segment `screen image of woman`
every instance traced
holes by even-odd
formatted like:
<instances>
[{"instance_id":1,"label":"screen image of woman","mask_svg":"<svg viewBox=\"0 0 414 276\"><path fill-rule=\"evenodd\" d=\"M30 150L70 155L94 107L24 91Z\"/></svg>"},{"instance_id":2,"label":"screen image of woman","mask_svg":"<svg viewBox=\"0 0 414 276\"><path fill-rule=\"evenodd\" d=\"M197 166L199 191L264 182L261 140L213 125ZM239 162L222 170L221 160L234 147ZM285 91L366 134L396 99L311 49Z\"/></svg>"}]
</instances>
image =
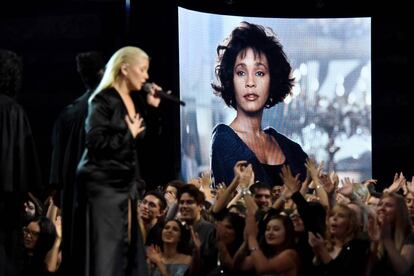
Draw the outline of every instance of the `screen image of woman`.
<instances>
[{"instance_id":1,"label":"screen image of woman","mask_svg":"<svg viewBox=\"0 0 414 276\"><path fill-rule=\"evenodd\" d=\"M282 165L289 165L294 175L300 174L300 179L304 181L306 174L305 161L308 157L300 145L270 127L263 128L262 124L263 112L265 108L270 108L283 101L286 96L290 94L294 81L291 73L292 68L282 46L271 29L263 26L243 21L240 25L233 30L223 44L217 46L217 64L214 71L218 82L212 83L214 93L222 98L226 105L236 110L236 116L229 125L219 124L214 127L212 135L211 154L211 168L215 183L224 183L228 185L234 177L233 168L237 161L243 160L252 164L256 181L264 182L271 186L282 185L279 175Z\"/></svg>"}]
</instances>

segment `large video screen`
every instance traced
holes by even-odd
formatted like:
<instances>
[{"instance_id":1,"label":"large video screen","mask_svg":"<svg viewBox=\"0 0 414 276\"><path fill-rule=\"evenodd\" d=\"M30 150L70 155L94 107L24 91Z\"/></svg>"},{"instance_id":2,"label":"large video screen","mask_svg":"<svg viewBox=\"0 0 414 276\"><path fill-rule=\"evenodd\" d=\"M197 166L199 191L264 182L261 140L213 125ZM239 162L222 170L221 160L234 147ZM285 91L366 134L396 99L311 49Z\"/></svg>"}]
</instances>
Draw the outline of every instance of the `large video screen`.
<instances>
[{"instance_id":1,"label":"large video screen","mask_svg":"<svg viewBox=\"0 0 414 276\"><path fill-rule=\"evenodd\" d=\"M211 84L216 82L215 68L217 64L217 46L224 43L229 34L244 21L262 26L273 31L282 46L287 58L291 64L294 83L291 93L280 103L264 111L261 124L263 128L270 127L299 144L307 154L318 162L324 161L326 171L336 171L340 177L349 177L356 181L371 178L372 173L371 118L371 17L347 18L267 18L212 14L179 8L179 53L180 97L186 104L181 110L181 175L185 182L211 169L211 158L212 130L219 124L231 125L237 114L236 110L226 105L223 99L215 94Z\"/></svg>"}]
</instances>

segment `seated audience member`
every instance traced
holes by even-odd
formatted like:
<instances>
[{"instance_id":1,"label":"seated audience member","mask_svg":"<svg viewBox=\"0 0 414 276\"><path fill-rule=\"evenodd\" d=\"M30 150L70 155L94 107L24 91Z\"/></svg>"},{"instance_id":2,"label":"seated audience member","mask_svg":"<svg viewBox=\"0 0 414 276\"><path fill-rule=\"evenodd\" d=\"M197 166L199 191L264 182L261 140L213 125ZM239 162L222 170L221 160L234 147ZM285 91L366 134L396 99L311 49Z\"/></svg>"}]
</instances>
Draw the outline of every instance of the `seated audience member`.
<instances>
[{"instance_id":1,"label":"seated audience member","mask_svg":"<svg viewBox=\"0 0 414 276\"><path fill-rule=\"evenodd\" d=\"M189 184L182 187L178 192L178 202L179 206L178 208L180 215L180 220L184 222L197 233L201 242L200 255L201 260L200 269L200 275L206 275L216 267L217 259L216 237L215 226L211 223L207 221L202 217L201 213L204 207L205 197L204 193L200 191L197 187L191 184Z\"/></svg>"},{"instance_id":2,"label":"seated audience member","mask_svg":"<svg viewBox=\"0 0 414 276\"><path fill-rule=\"evenodd\" d=\"M149 191L144 195L143 200L139 203L138 210L138 214L142 232L144 237L145 243L147 245L154 244L161 247L161 234L163 222L163 218L165 210L167 204L165 199L163 195L158 192L154 191Z\"/></svg>"},{"instance_id":3,"label":"seated audience member","mask_svg":"<svg viewBox=\"0 0 414 276\"><path fill-rule=\"evenodd\" d=\"M193 257L190 253L189 242L191 238L191 233L179 220L168 220L162 228L162 246L158 247L151 245L147 250L147 256L152 265L149 270L151 276L168 275L180 276L189 275L197 275L199 262L199 248L196 248L193 252Z\"/></svg>"},{"instance_id":4,"label":"seated audience member","mask_svg":"<svg viewBox=\"0 0 414 276\"><path fill-rule=\"evenodd\" d=\"M259 230L257 226L253 212L248 211L246 219L245 233L246 239L236 254L234 266L243 271L249 271L254 270L257 275L298 275L300 270L300 261L299 256L294 247L294 230L292 222L289 217L282 215L269 215L265 220L264 224L265 228L263 232L263 240L259 243L258 236Z\"/></svg>"}]
</instances>

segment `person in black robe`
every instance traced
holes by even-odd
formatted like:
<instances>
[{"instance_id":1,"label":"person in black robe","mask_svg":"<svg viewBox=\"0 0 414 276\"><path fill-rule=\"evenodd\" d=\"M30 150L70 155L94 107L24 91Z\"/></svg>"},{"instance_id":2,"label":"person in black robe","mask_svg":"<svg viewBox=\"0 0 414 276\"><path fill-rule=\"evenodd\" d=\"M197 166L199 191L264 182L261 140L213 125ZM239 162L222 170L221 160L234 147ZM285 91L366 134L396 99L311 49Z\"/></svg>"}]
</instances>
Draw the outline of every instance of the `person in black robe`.
<instances>
[{"instance_id":1,"label":"person in black robe","mask_svg":"<svg viewBox=\"0 0 414 276\"><path fill-rule=\"evenodd\" d=\"M145 189L145 184L140 175L136 146L136 141L138 137L144 130L143 120L131 97L131 92L140 90L148 79L149 59L148 55L139 48L129 46L120 49L112 56L106 65L102 80L89 99L88 114L85 126L86 133L85 150L77 170L77 180L82 188L85 199L81 207L84 211L84 227L85 233L84 240L78 240L78 244L87 246L77 255L82 257L79 261L81 272L75 275L99 276L138 275L147 275L147 270L144 248L141 234L137 225L136 203L137 191ZM147 95L147 103L156 107L160 104L160 98L156 97L156 92L162 89L153 83Z\"/></svg>"},{"instance_id":2,"label":"person in black robe","mask_svg":"<svg viewBox=\"0 0 414 276\"><path fill-rule=\"evenodd\" d=\"M25 195L30 191L39 191L42 189L41 182L40 167L29 121L23 108L18 104L14 98L21 87L22 73L22 62L16 53L4 49L0 49L0 165L0 216L3 220L0 224L0 275L17 275L20 268L19 263L19 258L22 254L23 248L19 242L23 217L23 207Z\"/></svg>"},{"instance_id":3,"label":"person in black robe","mask_svg":"<svg viewBox=\"0 0 414 276\"><path fill-rule=\"evenodd\" d=\"M88 100L94 89L98 84L102 77L105 64L101 53L94 51L79 53L76 57L77 70L85 87L86 92L69 105L64 108L59 115L55 123L52 135L52 144L53 148L52 152L50 177L49 181L51 190L59 191L54 201L62 210L62 234L64 238L62 246L62 250L63 262L61 268L62 271L69 271L70 268L75 267L71 263L74 258L73 253L73 249L76 233L74 226L74 220L78 198L77 193L77 188L75 184L76 170L85 147L85 132L84 127L88 109Z\"/></svg>"}]
</instances>

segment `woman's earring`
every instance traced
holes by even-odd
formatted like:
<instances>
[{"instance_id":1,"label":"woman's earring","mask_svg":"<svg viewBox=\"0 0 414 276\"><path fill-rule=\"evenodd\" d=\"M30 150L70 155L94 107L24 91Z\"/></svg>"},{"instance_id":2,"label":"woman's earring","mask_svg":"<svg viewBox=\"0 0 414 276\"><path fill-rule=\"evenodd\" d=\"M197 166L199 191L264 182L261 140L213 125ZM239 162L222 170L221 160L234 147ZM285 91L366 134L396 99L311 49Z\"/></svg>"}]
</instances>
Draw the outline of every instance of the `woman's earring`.
<instances>
[{"instance_id":1,"label":"woman's earring","mask_svg":"<svg viewBox=\"0 0 414 276\"><path fill-rule=\"evenodd\" d=\"M266 108L270 108L273 103L273 99L274 98L270 97L265 105Z\"/></svg>"},{"instance_id":2,"label":"woman's earring","mask_svg":"<svg viewBox=\"0 0 414 276\"><path fill-rule=\"evenodd\" d=\"M233 100L231 98L229 102L232 107L233 104Z\"/></svg>"}]
</instances>

